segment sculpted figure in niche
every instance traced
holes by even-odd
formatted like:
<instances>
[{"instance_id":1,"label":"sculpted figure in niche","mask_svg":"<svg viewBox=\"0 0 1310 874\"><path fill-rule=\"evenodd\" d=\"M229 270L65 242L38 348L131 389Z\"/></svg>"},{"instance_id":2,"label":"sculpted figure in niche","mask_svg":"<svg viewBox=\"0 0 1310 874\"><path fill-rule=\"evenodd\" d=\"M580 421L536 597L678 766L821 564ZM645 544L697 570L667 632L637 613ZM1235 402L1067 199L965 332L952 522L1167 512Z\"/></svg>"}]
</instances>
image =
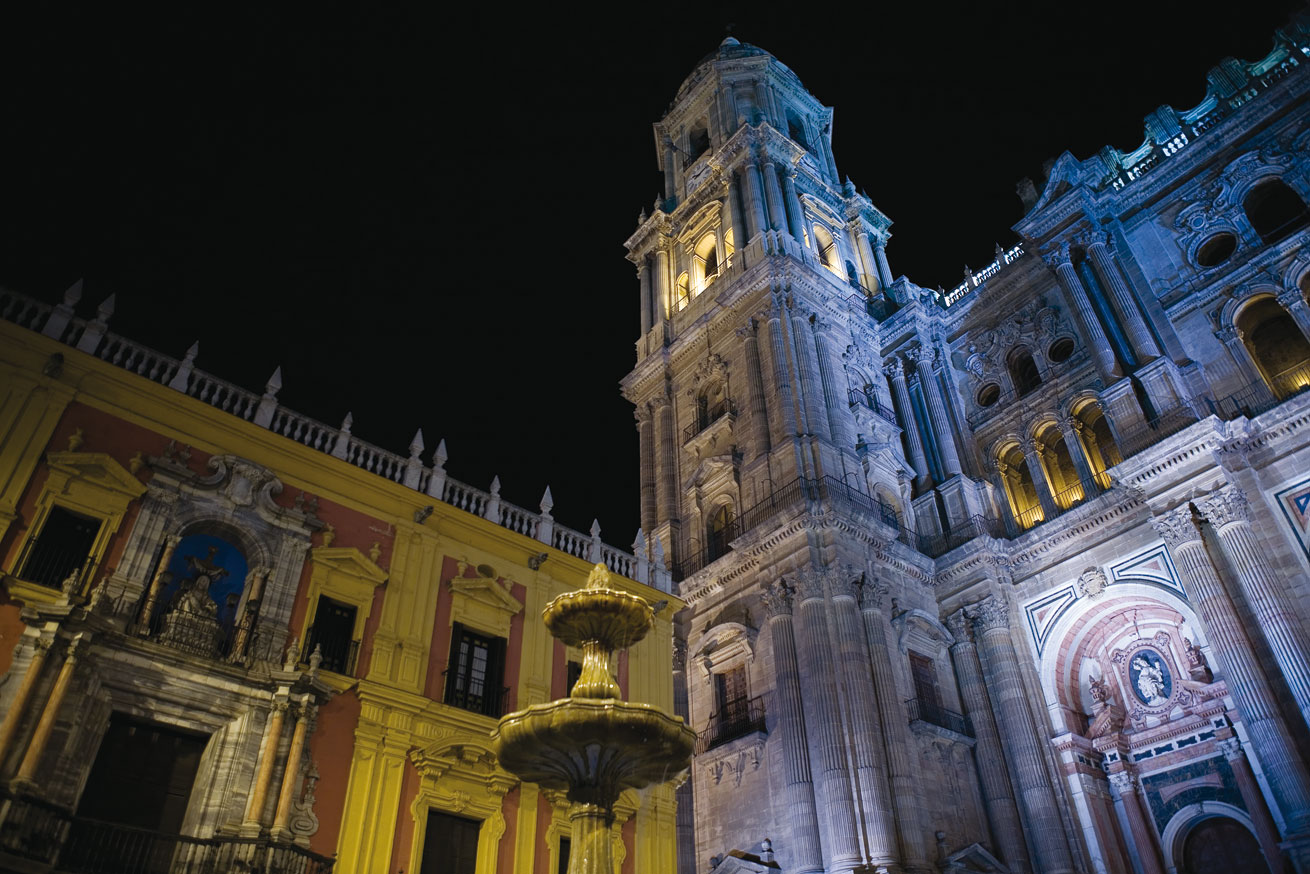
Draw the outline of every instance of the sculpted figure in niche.
<instances>
[{"instance_id":1,"label":"sculpted figure in niche","mask_svg":"<svg viewBox=\"0 0 1310 874\"><path fill-rule=\"evenodd\" d=\"M1168 702L1171 683L1165 667L1158 656L1148 650L1144 650L1135 656L1130 664L1130 673L1138 698L1149 707L1162 706Z\"/></svg>"}]
</instances>

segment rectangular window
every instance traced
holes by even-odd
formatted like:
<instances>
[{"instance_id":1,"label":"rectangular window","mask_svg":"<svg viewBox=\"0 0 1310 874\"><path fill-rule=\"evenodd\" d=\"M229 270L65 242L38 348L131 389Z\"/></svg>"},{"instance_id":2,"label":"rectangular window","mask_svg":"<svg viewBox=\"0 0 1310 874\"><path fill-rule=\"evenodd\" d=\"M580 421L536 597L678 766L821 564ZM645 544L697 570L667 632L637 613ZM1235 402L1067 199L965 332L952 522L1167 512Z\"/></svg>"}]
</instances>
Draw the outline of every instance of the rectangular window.
<instances>
[{"instance_id":1,"label":"rectangular window","mask_svg":"<svg viewBox=\"0 0 1310 874\"><path fill-rule=\"evenodd\" d=\"M425 835L420 874L475 874L478 840L481 822L451 815L434 810L429 810Z\"/></svg>"},{"instance_id":2,"label":"rectangular window","mask_svg":"<svg viewBox=\"0 0 1310 874\"><path fill-rule=\"evenodd\" d=\"M919 702L920 710L929 721L936 721L932 718L941 710L934 660L911 650L909 656L913 684L916 698Z\"/></svg>"},{"instance_id":3,"label":"rectangular window","mask_svg":"<svg viewBox=\"0 0 1310 874\"><path fill-rule=\"evenodd\" d=\"M358 645L353 638L357 610L355 606L342 603L321 595L317 601L314 623L308 635L308 642L302 653L302 660L307 661L317 647L322 657L321 669L353 676Z\"/></svg>"},{"instance_id":4,"label":"rectangular window","mask_svg":"<svg viewBox=\"0 0 1310 874\"><path fill-rule=\"evenodd\" d=\"M739 666L728 671L715 675L719 715L722 722L731 723L747 719L748 701L745 666Z\"/></svg>"},{"instance_id":5,"label":"rectangular window","mask_svg":"<svg viewBox=\"0 0 1310 874\"><path fill-rule=\"evenodd\" d=\"M571 847L571 839L566 837L561 837L559 844L559 863L557 868L558 874L567 874L570 859Z\"/></svg>"},{"instance_id":6,"label":"rectangular window","mask_svg":"<svg viewBox=\"0 0 1310 874\"><path fill-rule=\"evenodd\" d=\"M505 640L476 633L456 623L453 628L451 652L446 672L445 703L477 713L495 717L502 716L505 693L504 672Z\"/></svg>"},{"instance_id":7,"label":"rectangular window","mask_svg":"<svg viewBox=\"0 0 1310 874\"><path fill-rule=\"evenodd\" d=\"M59 506L52 506L39 533L32 541L18 577L57 590L71 574L83 572L101 524L98 520L75 513Z\"/></svg>"}]
</instances>

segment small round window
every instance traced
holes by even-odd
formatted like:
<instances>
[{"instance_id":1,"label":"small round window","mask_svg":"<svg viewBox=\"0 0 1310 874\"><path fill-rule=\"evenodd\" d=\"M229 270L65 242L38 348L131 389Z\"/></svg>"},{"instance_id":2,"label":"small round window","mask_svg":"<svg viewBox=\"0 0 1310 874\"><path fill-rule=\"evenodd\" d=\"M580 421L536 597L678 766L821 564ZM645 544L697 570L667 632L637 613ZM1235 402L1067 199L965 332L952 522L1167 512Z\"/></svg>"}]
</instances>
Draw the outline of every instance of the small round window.
<instances>
[{"instance_id":1,"label":"small round window","mask_svg":"<svg viewBox=\"0 0 1310 874\"><path fill-rule=\"evenodd\" d=\"M977 395L977 402L979 406L984 408L993 406L997 403L1000 397L1000 387L995 383L989 383L980 389Z\"/></svg>"},{"instance_id":2,"label":"small round window","mask_svg":"<svg viewBox=\"0 0 1310 874\"><path fill-rule=\"evenodd\" d=\"M1202 244L1197 251L1196 261L1199 266L1206 268L1218 266L1228 260L1236 250L1236 238L1232 233L1222 232L1211 237Z\"/></svg>"},{"instance_id":3,"label":"small round window","mask_svg":"<svg viewBox=\"0 0 1310 874\"><path fill-rule=\"evenodd\" d=\"M1069 338L1059 338L1049 347L1048 354L1049 360L1055 363L1060 363L1069 359L1073 354L1075 347L1073 340Z\"/></svg>"}]
</instances>

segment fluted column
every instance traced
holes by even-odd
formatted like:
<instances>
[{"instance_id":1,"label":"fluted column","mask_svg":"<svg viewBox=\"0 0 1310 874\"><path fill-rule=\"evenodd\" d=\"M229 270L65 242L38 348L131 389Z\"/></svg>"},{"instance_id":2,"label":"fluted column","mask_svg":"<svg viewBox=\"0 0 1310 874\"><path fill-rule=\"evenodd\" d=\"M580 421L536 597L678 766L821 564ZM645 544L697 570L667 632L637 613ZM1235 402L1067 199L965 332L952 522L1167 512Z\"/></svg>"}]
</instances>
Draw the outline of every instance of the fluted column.
<instances>
[{"instance_id":1,"label":"fluted column","mask_svg":"<svg viewBox=\"0 0 1310 874\"><path fill-rule=\"evenodd\" d=\"M635 412L639 441L640 468L639 477L641 525L644 532L654 532L657 523L656 480L656 466L655 461L657 449L655 439L653 418L650 409L645 405L639 405Z\"/></svg>"},{"instance_id":2,"label":"fluted column","mask_svg":"<svg viewBox=\"0 0 1310 874\"><path fill-rule=\"evenodd\" d=\"M918 364L920 380L933 429L939 456L943 467L943 475L947 478L963 473L955 442L954 431L947 413L938 378L938 369L934 365L935 354L927 346L920 346L916 351L915 357Z\"/></svg>"},{"instance_id":3,"label":"fluted column","mask_svg":"<svg viewBox=\"0 0 1310 874\"><path fill-rule=\"evenodd\" d=\"M1301 290L1295 286L1284 290L1278 294L1276 298L1278 302L1291 316L1298 326L1305 337L1310 341L1310 309Z\"/></svg>"},{"instance_id":4,"label":"fluted column","mask_svg":"<svg viewBox=\"0 0 1310 874\"><path fill-rule=\"evenodd\" d=\"M1157 848L1152 827L1149 823L1139 790L1139 781L1136 775L1127 770L1109 774L1109 780L1122 802L1143 874L1164 874L1160 853Z\"/></svg>"},{"instance_id":5,"label":"fluted column","mask_svg":"<svg viewBox=\"0 0 1310 874\"><path fill-rule=\"evenodd\" d=\"M657 523L662 524L671 520L677 515L676 502L675 440L672 405L668 397L658 396L652 402L655 425L655 486L657 514Z\"/></svg>"},{"instance_id":6,"label":"fluted column","mask_svg":"<svg viewBox=\"0 0 1310 874\"><path fill-rule=\"evenodd\" d=\"M1039 503L1043 510L1045 520L1053 519L1058 513L1054 499L1054 494L1047 478L1041 456L1042 448L1036 440L1027 436L1022 442L1021 446Z\"/></svg>"},{"instance_id":7,"label":"fluted column","mask_svg":"<svg viewBox=\"0 0 1310 874\"><path fill-rule=\"evenodd\" d=\"M1057 799L1042 757L1040 737L1034 724L1021 678L1006 606L996 595L990 595L970 608L983 654L984 677L994 704L1003 745L1008 752L1021 807L1032 839L1036 857L1036 869L1044 874L1073 871L1072 861L1057 804Z\"/></svg>"},{"instance_id":8,"label":"fluted column","mask_svg":"<svg viewBox=\"0 0 1310 874\"><path fill-rule=\"evenodd\" d=\"M297 718L283 774L281 789L272 828L273 836L284 837L291 836L288 826L291 813L291 809L300 780L301 765L305 746L317 707L311 700L304 700L298 707Z\"/></svg>"},{"instance_id":9,"label":"fluted column","mask_svg":"<svg viewBox=\"0 0 1310 874\"><path fill-rule=\"evenodd\" d=\"M70 641L65 659L58 674L50 696L43 709L14 779L15 784L32 786L64 700L72 683L78 660L78 650L84 640L80 634Z\"/></svg>"},{"instance_id":10,"label":"fluted column","mask_svg":"<svg viewBox=\"0 0 1310 874\"><path fill-rule=\"evenodd\" d=\"M669 200L675 196L676 190L676 154L674 145L671 138L666 136L663 143L664 193L664 199Z\"/></svg>"},{"instance_id":11,"label":"fluted column","mask_svg":"<svg viewBox=\"0 0 1310 874\"><path fill-rule=\"evenodd\" d=\"M897 356L891 356L884 363L884 370L890 381L896 404L899 408L910 454L910 461L917 475L916 479L920 485L925 485L929 479L929 470L920 432L910 397L902 362Z\"/></svg>"},{"instance_id":12,"label":"fluted column","mask_svg":"<svg viewBox=\"0 0 1310 874\"><path fill-rule=\"evenodd\" d=\"M164 547L142 609L139 627L137 633L143 637L149 634L155 608L165 583L165 578L168 574L168 568L177 545L182 538L178 533L164 535Z\"/></svg>"},{"instance_id":13,"label":"fluted column","mask_svg":"<svg viewBox=\"0 0 1310 874\"><path fill-rule=\"evenodd\" d=\"M765 159L760 166L760 170L763 175L765 188L770 215L769 228L776 230L787 230L786 213L778 178L777 168L771 159Z\"/></svg>"},{"instance_id":14,"label":"fluted column","mask_svg":"<svg viewBox=\"0 0 1310 874\"><path fill-rule=\"evenodd\" d=\"M879 268L869 242L869 237L857 220L847 229L854 243L860 259L864 276L868 278L870 287L868 291L874 291L882 284L878 282L878 274Z\"/></svg>"},{"instance_id":15,"label":"fluted column","mask_svg":"<svg viewBox=\"0 0 1310 874\"><path fill-rule=\"evenodd\" d=\"M1146 324L1139 307L1121 274L1118 265L1108 250L1104 236L1097 234L1087 241L1086 249L1090 259L1097 272L1110 291L1113 303L1123 323L1124 329L1139 361L1143 362L1160 357L1159 349Z\"/></svg>"},{"instance_id":16,"label":"fluted column","mask_svg":"<svg viewBox=\"0 0 1310 874\"><path fill-rule=\"evenodd\" d=\"M752 448L753 452L762 455L770 449L769 428L757 337L758 323L752 318L739 332L743 339L747 385L747 397Z\"/></svg>"},{"instance_id":17,"label":"fluted column","mask_svg":"<svg viewBox=\"0 0 1310 874\"><path fill-rule=\"evenodd\" d=\"M882 289L888 288L893 282L892 275L885 250L886 238L879 234L873 239L873 252Z\"/></svg>"},{"instance_id":18,"label":"fluted column","mask_svg":"<svg viewBox=\"0 0 1310 874\"><path fill-rule=\"evenodd\" d=\"M764 195L761 187L758 168L754 162L748 162L742 166L742 172L746 180L747 220L750 237L748 241L753 240L761 233L768 228L768 221L765 214Z\"/></svg>"},{"instance_id":19,"label":"fluted column","mask_svg":"<svg viewBox=\"0 0 1310 874\"><path fill-rule=\"evenodd\" d=\"M835 359L835 346L826 339L832 326L825 322L814 326L814 340L827 417L833 440L841 450L852 450L856 444L851 428L851 416L847 398L845 373L840 360Z\"/></svg>"},{"instance_id":20,"label":"fluted column","mask_svg":"<svg viewBox=\"0 0 1310 874\"><path fill-rule=\"evenodd\" d=\"M798 431L789 369L785 334L782 325L782 307L781 302L776 296L771 304L767 326L773 369L773 379L778 397L778 404L770 406L770 412L774 413L772 445L777 446L794 437Z\"/></svg>"},{"instance_id":21,"label":"fluted column","mask_svg":"<svg viewBox=\"0 0 1310 874\"><path fill-rule=\"evenodd\" d=\"M832 639L826 615L822 576L808 569L796 577L796 588L799 598L799 650L806 666L805 682L802 686L807 732L815 749L819 769L817 789L825 811L826 837L823 853L828 871L842 870L861 863L862 855L857 834L851 785L846 768L842 720L838 705L835 669L832 657Z\"/></svg>"},{"instance_id":22,"label":"fluted column","mask_svg":"<svg viewBox=\"0 0 1310 874\"><path fill-rule=\"evenodd\" d=\"M793 595L786 583L781 580L761 588L762 600L769 617L768 623L775 669L777 724L782 740L786 807L789 824L793 830L794 845L788 849L789 868L801 874L817 874L824 870L817 812L804 717L800 675L793 624Z\"/></svg>"},{"instance_id":23,"label":"fluted column","mask_svg":"<svg viewBox=\"0 0 1310 874\"><path fill-rule=\"evenodd\" d=\"M48 652L52 644L52 640L42 637L36 637L33 641L33 651L25 673L0 726L0 763L7 758L16 731L34 689L38 681Z\"/></svg>"},{"instance_id":24,"label":"fluted column","mask_svg":"<svg viewBox=\"0 0 1310 874\"><path fill-rule=\"evenodd\" d=\"M743 242L740 231L737 227L736 210L735 206L737 194L736 190L737 186L735 175L728 170L725 174L725 195L720 207L720 219L721 231L719 235L719 241L722 248L720 264L726 266L728 254L726 250L726 242L729 232L732 236L734 246L740 246Z\"/></svg>"},{"instance_id":25,"label":"fluted column","mask_svg":"<svg viewBox=\"0 0 1310 874\"><path fill-rule=\"evenodd\" d=\"M1212 649L1222 664L1225 682L1261 760L1268 783L1292 834L1300 834L1310 829L1310 774L1292 744L1290 732L1278 711L1276 699L1235 609L1210 559L1189 505L1185 504L1151 520L1184 575L1184 585L1189 602L1195 606L1205 626Z\"/></svg>"},{"instance_id":26,"label":"fluted column","mask_svg":"<svg viewBox=\"0 0 1310 874\"><path fill-rule=\"evenodd\" d=\"M915 755L909 736L907 711L896 684L888 638L887 618L884 609L888 593L886 586L867 576L860 593L860 607L870 658L876 702L885 740L888 780L894 804L896 829L903 865L916 870L927 867L928 849L927 845L928 831L918 797L919 788L914 767Z\"/></svg>"},{"instance_id":27,"label":"fluted column","mask_svg":"<svg viewBox=\"0 0 1310 874\"><path fill-rule=\"evenodd\" d=\"M257 834L262 824L261 819L266 802L282 732L285 715L289 705L286 697L276 697L273 702L260 754L255 778L248 801L242 829L248 835Z\"/></svg>"},{"instance_id":28,"label":"fluted column","mask_svg":"<svg viewBox=\"0 0 1310 874\"><path fill-rule=\"evenodd\" d=\"M1198 508L1216 530L1222 548L1236 572L1237 580L1304 719L1310 726L1310 646L1305 629L1276 574L1267 561L1251 526L1249 505L1246 493L1231 483L1197 502Z\"/></svg>"},{"instance_id":29,"label":"fluted column","mask_svg":"<svg viewBox=\"0 0 1310 874\"><path fill-rule=\"evenodd\" d=\"M649 269L644 258L640 258L637 268L640 296L640 330L643 339L652 327L652 314L654 307L652 296L652 287Z\"/></svg>"},{"instance_id":30,"label":"fluted column","mask_svg":"<svg viewBox=\"0 0 1310 874\"><path fill-rule=\"evenodd\" d=\"M1005 756L966 612L960 609L946 621L955 641L950 648L964 710L972 725L976 742L976 760L992 834L1002 860L1013 874L1028 874L1032 869L1019 815L1005 763Z\"/></svg>"},{"instance_id":31,"label":"fluted column","mask_svg":"<svg viewBox=\"0 0 1310 874\"><path fill-rule=\"evenodd\" d=\"M793 309L790 314L793 331L799 389L804 407L805 417L810 433L826 440L832 439L827 416L823 408L817 356L815 351L812 329L808 319L802 316L798 318Z\"/></svg>"},{"instance_id":32,"label":"fluted column","mask_svg":"<svg viewBox=\"0 0 1310 874\"><path fill-rule=\"evenodd\" d=\"M657 244L655 252L654 283L654 291L657 311L661 320L669 318L674 310L670 292L669 257L667 241L662 238Z\"/></svg>"},{"instance_id":33,"label":"fluted column","mask_svg":"<svg viewBox=\"0 0 1310 874\"><path fill-rule=\"evenodd\" d=\"M880 868L898 859L893 809L884 764L881 721L871 674L869 653L857 601L862 588L860 577L851 571L835 577L833 592L833 625L850 720L851 750L867 844L867 859Z\"/></svg>"},{"instance_id":34,"label":"fluted column","mask_svg":"<svg viewBox=\"0 0 1310 874\"><path fill-rule=\"evenodd\" d=\"M1092 496L1099 485L1091 468L1084 445L1083 432L1087 427L1076 417L1065 417L1058 422L1066 447L1081 483L1083 484L1088 497Z\"/></svg>"},{"instance_id":35,"label":"fluted column","mask_svg":"<svg viewBox=\"0 0 1310 874\"><path fill-rule=\"evenodd\" d=\"M801 244L804 238L803 228L804 222L804 213L797 192L795 184L796 170L792 168L783 173L783 190L788 210L788 227L791 234L798 244Z\"/></svg>"},{"instance_id":36,"label":"fluted column","mask_svg":"<svg viewBox=\"0 0 1310 874\"><path fill-rule=\"evenodd\" d=\"M1118 367L1109 341L1072 263L1069 244L1065 241L1055 251L1044 256L1046 263L1054 269L1059 283L1066 297L1073 305L1098 374L1106 385L1118 379Z\"/></svg>"},{"instance_id":37,"label":"fluted column","mask_svg":"<svg viewBox=\"0 0 1310 874\"><path fill-rule=\"evenodd\" d=\"M1225 756L1234 774L1236 784L1248 813L1251 817L1256 836L1270 871L1277 872L1285 865L1279 843L1278 832L1240 740L1236 736L1218 740L1218 747Z\"/></svg>"}]
</instances>

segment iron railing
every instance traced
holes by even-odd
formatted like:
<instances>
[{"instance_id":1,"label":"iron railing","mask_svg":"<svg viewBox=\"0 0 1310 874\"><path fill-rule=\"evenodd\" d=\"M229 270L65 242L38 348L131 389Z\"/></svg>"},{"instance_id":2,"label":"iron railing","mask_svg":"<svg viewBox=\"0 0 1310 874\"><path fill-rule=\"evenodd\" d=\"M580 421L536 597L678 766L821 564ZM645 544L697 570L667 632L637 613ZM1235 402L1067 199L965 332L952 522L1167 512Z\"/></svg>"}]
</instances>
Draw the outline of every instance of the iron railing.
<instances>
[{"instance_id":1,"label":"iron railing","mask_svg":"<svg viewBox=\"0 0 1310 874\"><path fill-rule=\"evenodd\" d=\"M849 389L849 405L853 407L858 406L864 406L886 421L897 427L901 427L894 410L890 407L882 403L873 388L862 389Z\"/></svg>"},{"instance_id":2,"label":"iron railing","mask_svg":"<svg viewBox=\"0 0 1310 874\"><path fill-rule=\"evenodd\" d=\"M978 537L985 536L1004 537L1003 528L997 520L989 519L980 515L975 515L964 522L941 533L920 535L917 539L918 550L931 557L936 558Z\"/></svg>"},{"instance_id":3,"label":"iron railing","mask_svg":"<svg viewBox=\"0 0 1310 874\"><path fill-rule=\"evenodd\" d=\"M485 685L482 691L475 692L470 688L471 684L466 683L461 689L455 681L456 677L449 669L443 672L446 686L443 703L475 713L497 718L505 714L505 704L509 691L509 687L489 688Z\"/></svg>"},{"instance_id":4,"label":"iron railing","mask_svg":"<svg viewBox=\"0 0 1310 874\"><path fill-rule=\"evenodd\" d=\"M254 639L253 632L242 640L236 624L222 624L217 617L217 604L213 613L176 599L174 603L156 611L147 621L146 639L181 652L207 659L245 661L253 649ZM208 596L204 593L200 593L201 599Z\"/></svg>"},{"instance_id":5,"label":"iron railing","mask_svg":"<svg viewBox=\"0 0 1310 874\"><path fill-rule=\"evenodd\" d=\"M964 736L973 737L973 732L970 722L964 715L941 707L938 702L917 698L905 701L910 721L922 721L948 730Z\"/></svg>"},{"instance_id":6,"label":"iron railing","mask_svg":"<svg viewBox=\"0 0 1310 874\"><path fill-rule=\"evenodd\" d=\"M1140 424L1133 427L1118 429L1118 437L1117 444L1121 454L1125 458L1135 455L1197 421L1196 417L1188 408L1177 406L1164 411Z\"/></svg>"},{"instance_id":7,"label":"iron railing","mask_svg":"<svg viewBox=\"0 0 1310 874\"><path fill-rule=\"evenodd\" d=\"M0 863L8 871L16 860L24 860L23 869L55 871L61 874L226 874L235 870L266 874L331 874L336 860L291 843L267 838L242 838L230 835L205 838L174 834L75 816L59 806L31 796L5 794L0 797Z\"/></svg>"},{"instance_id":8,"label":"iron railing","mask_svg":"<svg viewBox=\"0 0 1310 874\"><path fill-rule=\"evenodd\" d=\"M354 676L357 664L360 641L352 640L344 637L328 635L318 636L311 631L309 643L301 652L300 664L308 665L316 648L322 658L319 665L320 669L348 676Z\"/></svg>"},{"instance_id":9,"label":"iron railing","mask_svg":"<svg viewBox=\"0 0 1310 874\"><path fill-rule=\"evenodd\" d=\"M702 730L698 736L696 747L696 754L704 753L708 750L752 733L763 733L767 732L764 705L761 697L726 702L720 711L711 716L706 728Z\"/></svg>"},{"instance_id":10,"label":"iron railing","mask_svg":"<svg viewBox=\"0 0 1310 874\"><path fill-rule=\"evenodd\" d=\"M726 399L721 406L713 410L698 412L694 421L684 429L684 443L701 433L726 416L735 416L736 412L735 404Z\"/></svg>"}]
</instances>

